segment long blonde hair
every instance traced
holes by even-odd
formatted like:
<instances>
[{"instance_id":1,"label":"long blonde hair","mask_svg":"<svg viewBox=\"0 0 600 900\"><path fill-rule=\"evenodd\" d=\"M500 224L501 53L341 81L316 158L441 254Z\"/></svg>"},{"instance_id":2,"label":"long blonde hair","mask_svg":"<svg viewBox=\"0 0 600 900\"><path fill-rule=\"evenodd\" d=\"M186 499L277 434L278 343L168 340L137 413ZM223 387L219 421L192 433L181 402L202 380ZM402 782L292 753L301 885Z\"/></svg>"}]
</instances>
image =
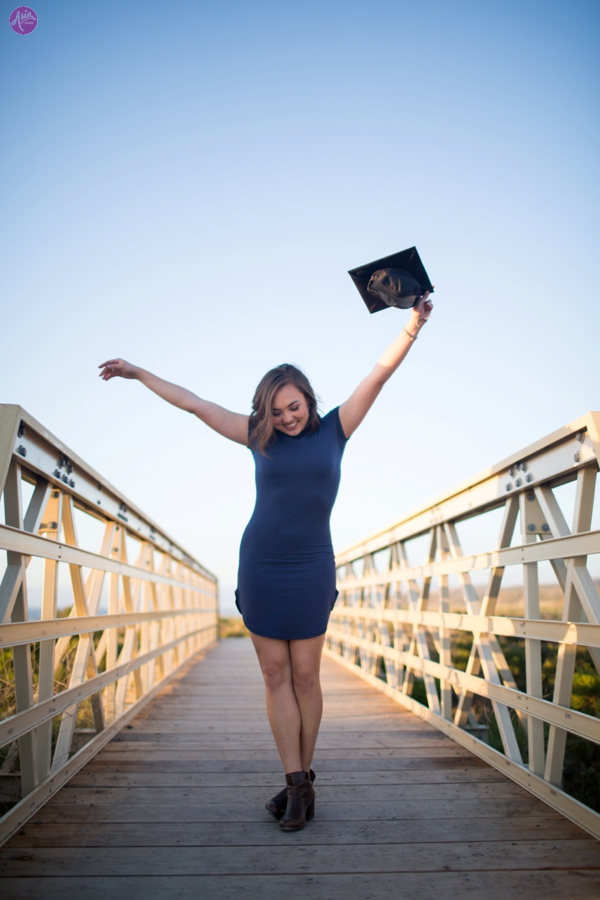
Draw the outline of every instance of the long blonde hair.
<instances>
[{"instance_id":1,"label":"long blonde hair","mask_svg":"<svg viewBox=\"0 0 600 900\"><path fill-rule=\"evenodd\" d=\"M308 421L303 432L308 433L316 431L320 425L320 418L317 411L317 400L314 391L307 378L301 370L290 364L282 364L270 370L263 376L256 389L252 403L252 411L249 422L249 432L251 444L257 448L261 454L266 455L265 450L275 441L275 430L272 418L272 409L276 393L285 385L292 384L305 395L309 411Z\"/></svg>"}]
</instances>

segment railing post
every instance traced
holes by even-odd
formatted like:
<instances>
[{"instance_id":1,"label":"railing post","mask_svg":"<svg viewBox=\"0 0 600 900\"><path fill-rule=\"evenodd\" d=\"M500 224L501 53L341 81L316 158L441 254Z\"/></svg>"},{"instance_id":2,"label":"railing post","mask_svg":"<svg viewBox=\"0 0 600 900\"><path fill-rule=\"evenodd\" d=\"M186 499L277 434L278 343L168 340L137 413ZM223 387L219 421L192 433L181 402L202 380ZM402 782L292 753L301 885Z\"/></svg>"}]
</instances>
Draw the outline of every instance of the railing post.
<instances>
[{"instance_id":1,"label":"railing post","mask_svg":"<svg viewBox=\"0 0 600 900\"><path fill-rule=\"evenodd\" d=\"M553 702L570 709L577 650L577 645L561 643L558 649ZM590 468L579 470L574 513L573 532L588 531L591 527L596 471ZM551 783L559 787L562 783L567 734L566 730L551 725L549 730L547 755L544 777ZM573 568L578 563L584 567L587 563L587 557L568 559L564 595L564 601L562 617L564 621L577 621L582 617L582 607L573 585Z\"/></svg>"},{"instance_id":2,"label":"railing post","mask_svg":"<svg viewBox=\"0 0 600 900\"><path fill-rule=\"evenodd\" d=\"M439 630L440 662L445 666L452 667L450 631L442 626ZM446 720L452 721L452 687L448 681L440 681L441 699L441 713ZM450 612L450 598L447 574L439 576L439 610L442 614ZM450 557L450 551L447 545L446 536L442 527L437 525L437 542L440 559L445 560Z\"/></svg>"},{"instance_id":3,"label":"railing post","mask_svg":"<svg viewBox=\"0 0 600 900\"><path fill-rule=\"evenodd\" d=\"M51 698L54 692L55 650L55 640L49 640L40 642L39 661L39 673L38 702ZM45 559L44 564L44 580L43 585L41 619L55 619L57 614L58 567L57 561ZM46 540L58 541L62 525L62 493L55 489L48 500L39 532L46 534ZM46 778L51 768L52 721L48 720L37 727L37 737L38 771L41 780Z\"/></svg>"},{"instance_id":4,"label":"railing post","mask_svg":"<svg viewBox=\"0 0 600 900\"><path fill-rule=\"evenodd\" d=\"M543 697L542 677L541 641L525 638L526 689L528 694L539 698ZM527 716L527 724L529 759L529 768L534 774L543 776L545 765L544 738L543 722L532 716ZM538 571L537 563L525 563L523 567L524 615L527 619L540 619ZM533 529L529 529L529 525L535 526L529 515L527 494L523 492L519 496L520 504L522 540L524 544L537 542L537 536Z\"/></svg>"},{"instance_id":5,"label":"railing post","mask_svg":"<svg viewBox=\"0 0 600 900\"><path fill-rule=\"evenodd\" d=\"M17 712L21 712L33 706L34 702L30 643L13 647L13 658L16 704ZM7 525L19 529L23 528L21 492L21 466L13 460L9 468L4 487L5 520ZM19 752L21 775L21 788L23 797L35 788L39 781L35 740L35 733L32 731L19 738ZM18 579L19 584L10 619L14 622L25 622L28 618L26 570L26 561L24 555L8 552L7 567L20 568Z\"/></svg>"}]
</instances>

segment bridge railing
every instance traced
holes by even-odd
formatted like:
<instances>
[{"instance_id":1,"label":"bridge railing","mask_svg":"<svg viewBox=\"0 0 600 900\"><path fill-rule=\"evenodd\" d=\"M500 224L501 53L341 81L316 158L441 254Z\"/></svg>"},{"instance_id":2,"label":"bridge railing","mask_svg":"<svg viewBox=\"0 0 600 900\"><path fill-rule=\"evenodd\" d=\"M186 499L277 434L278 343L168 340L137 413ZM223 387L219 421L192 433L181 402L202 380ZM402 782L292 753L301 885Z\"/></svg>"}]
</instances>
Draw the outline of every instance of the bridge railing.
<instances>
[{"instance_id":1,"label":"bridge railing","mask_svg":"<svg viewBox=\"0 0 600 900\"><path fill-rule=\"evenodd\" d=\"M600 531L590 530L600 451L600 413L590 413L441 496L382 531L341 552L337 557L339 598L331 616L325 652L484 759L594 835L600 838L600 815L562 789L567 734L600 744L600 719L571 707L577 647L587 647L593 665L600 671L600 596L588 567L588 556L600 553ZM496 548L468 556L463 552L459 538L461 523L499 508L503 514ZM522 566L523 618L498 614L497 607L505 569ZM545 617L540 613L539 565L549 561L563 596L561 620ZM477 697L492 707L502 746L501 751L477 739L472 704ZM524 642L525 684L518 685L501 645L506 636ZM543 696L542 643L557 647L553 693ZM555 488L575 482L574 519L569 527ZM427 560L419 565L411 564L411 541L427 536ZM473 639L466 667L456 657L456 636L466 633ZM470 574L487 571L487 585L481 598ZM458 582L461 601L451 609L451 580Z\"/></svg>"},{"instance_id":2,"label":"bridge railing","mask_svg":"<svg viewBox=\"0 0 600 900\"><path fill-rule=\"evenodd\" d=\"M0 524L0 549L6 551L6 563L0 584L0 653L3 670L0 721L0 786L5 814L0 819L0 843L13 833L133 717L187 660L218 637L218 580L118 491L17 405L0 405L0 491L3 495L5 524ZM41 612L39 619L30 619L28 599L28 566L38 558ZM78 533L95 531L100 541L95 553L78 541Z\"/></svg>"}]
</instances>

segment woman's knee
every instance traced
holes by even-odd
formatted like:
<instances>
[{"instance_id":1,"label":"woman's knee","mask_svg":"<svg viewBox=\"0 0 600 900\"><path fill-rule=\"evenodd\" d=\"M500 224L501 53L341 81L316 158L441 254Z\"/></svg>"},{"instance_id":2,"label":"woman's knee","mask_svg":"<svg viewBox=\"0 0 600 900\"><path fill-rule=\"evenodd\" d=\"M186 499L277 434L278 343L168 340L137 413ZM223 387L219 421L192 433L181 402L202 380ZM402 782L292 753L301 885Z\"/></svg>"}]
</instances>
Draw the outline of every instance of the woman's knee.
<instances>
[{"instance_id":1,"label":"woman's knee","mask_svg":"<svg viewBox=\"0 0 600 900\"><path fill-rule=\"evenodd\" d=\"M307 662L300 662L296 661L292 668L292 676L295 691L304 694L310 694L320 690L319 665L311 661Z\"/></svg>"},{"instance_id":2,"label":"woman's knee","mask_svg":"<svg viewBox=\"0 0 600 900\"><path fill-rule=\"evenodd\" d=\"M291 674L289 662L274 660L266 660L261 662L261 669L266 689L271 692L279 690L287 684L291 684Z\"/></svg>"},{"instance_id":3,"label":"woman's knee","mask_svg":"<svg viewBox=\"0 0 600 900\"><path fill-rule=\"evenodd\" d=\"M252 634L252 639L258 659L267 691L279 690L287 682L291 684L291 668L289 648L289 642L265 638Z\"/></svg>"}]
</instances>

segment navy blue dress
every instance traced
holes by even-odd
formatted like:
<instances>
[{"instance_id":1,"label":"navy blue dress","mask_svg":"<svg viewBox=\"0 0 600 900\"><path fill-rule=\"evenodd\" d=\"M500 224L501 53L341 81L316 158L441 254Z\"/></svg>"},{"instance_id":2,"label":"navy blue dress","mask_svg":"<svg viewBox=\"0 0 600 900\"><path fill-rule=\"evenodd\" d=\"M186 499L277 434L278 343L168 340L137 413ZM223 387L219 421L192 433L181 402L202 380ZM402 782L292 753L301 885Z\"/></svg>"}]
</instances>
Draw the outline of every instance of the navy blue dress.
<instances>
[{"instance_id":1,"label":"navy blue dress","mask_svg":"<svg viewBox=\"0 0 600 900\"><path fill-rule=\"evenodd\" d=\"M339 487L342 455L347 441L339 419L339 411L337 407L320 420L320 427L314 433L292 436L275 430L276 440L263 455L254 447L250 447L255 461L257 494L255 508L243 535L240 550L236 603L249 630L263 637L286 640L308 639L325 633L330 612L337 598L335 563L330 531L330 517Z\"/></svg>"}]
</instances>

